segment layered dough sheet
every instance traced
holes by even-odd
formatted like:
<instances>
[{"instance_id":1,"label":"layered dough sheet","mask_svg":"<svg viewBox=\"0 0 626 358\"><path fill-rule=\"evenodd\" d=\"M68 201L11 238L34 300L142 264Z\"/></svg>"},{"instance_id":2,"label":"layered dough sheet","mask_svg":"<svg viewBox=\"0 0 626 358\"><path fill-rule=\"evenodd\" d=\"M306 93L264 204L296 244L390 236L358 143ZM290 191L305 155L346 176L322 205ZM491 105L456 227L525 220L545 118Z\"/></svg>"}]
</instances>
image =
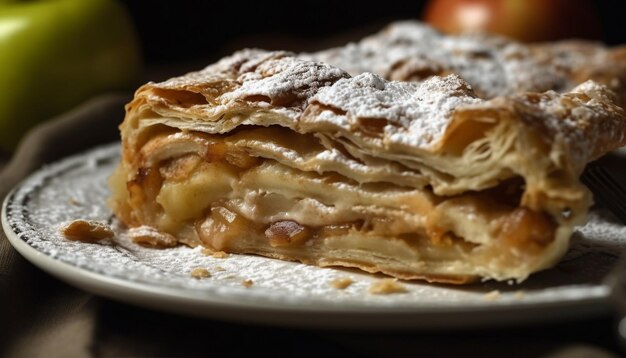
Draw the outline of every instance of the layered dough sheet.
<instances>
[{"instance_id":1,"label":"layered dough sheet","mask_svg":"<svg viewBox=\"0 0 626 358\"><path fill-rule=\"evenodd\" d=\"M137 91L121 127L123 160L111 180L111 207L119 219L131 228L145 228L140 242L163 247L176 242L234 253L253 254L323 266L355 267L370 272L380 272L403 279L424 279L432 282L465 283L476 279L523 280L531 273L552 266L566 251L573 226L583 222L590 203L590 194L577 180L587 162L625 143L626 119L612 91L590 80L567 92L522 93L485 100L477 96L468 83L456 75L434 76L418 83L390 81L370 72L352 76L343 70L321 62L308 61L290 53L243 50L200 71L159 83L148 83Z\"/></svg>"}]
</instances>

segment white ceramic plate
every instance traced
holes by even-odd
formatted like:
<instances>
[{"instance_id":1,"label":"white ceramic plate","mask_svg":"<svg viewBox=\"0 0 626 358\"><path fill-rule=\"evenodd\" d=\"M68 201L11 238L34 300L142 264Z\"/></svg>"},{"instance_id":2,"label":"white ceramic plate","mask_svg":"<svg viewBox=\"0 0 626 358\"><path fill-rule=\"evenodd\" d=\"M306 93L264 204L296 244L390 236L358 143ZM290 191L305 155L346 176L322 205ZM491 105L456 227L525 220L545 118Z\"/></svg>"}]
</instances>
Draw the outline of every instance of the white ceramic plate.
<instances>
[{"instance_id":1,"label":"white ceramic plate","mask_svg":"<svg viewBox=\"0 0 626 358\"><path fill-rule=\"evenodd\" d=\"M487 282L463 287L415 283L403 283L408 292L388 295L375 295L368 293L369 285L383 277L350 270L315 267L254 256L234 255L221 259L203 255L199 248L178 247L162 250L144 248L130 242L120 227L114 241L95 244L68 241L57 231L63 223L80 218L108 221L118 227L105 203L109 194L106 181L119 159L118 143L72 157L38 171L13 190L3 203L2 224L12 244L27 259L49 273L75 286L102 296L151 308L199 316L239 321L308 327L393 328L444 328L522 323L580 317L607 312L609 291L602 281L626 245L622 242L626 236L626 229L605 213L593 212L590 223L579 229L573 238L572 249L556 268L536 274L522 284ZM331 287L330 280L347 277L355 283L343 290ZM190 276L191 270L198 267L207 268L212 277L196 280ZM252 280L252 287L244 287L243 280Z\"/></svg>"}]
</instances>

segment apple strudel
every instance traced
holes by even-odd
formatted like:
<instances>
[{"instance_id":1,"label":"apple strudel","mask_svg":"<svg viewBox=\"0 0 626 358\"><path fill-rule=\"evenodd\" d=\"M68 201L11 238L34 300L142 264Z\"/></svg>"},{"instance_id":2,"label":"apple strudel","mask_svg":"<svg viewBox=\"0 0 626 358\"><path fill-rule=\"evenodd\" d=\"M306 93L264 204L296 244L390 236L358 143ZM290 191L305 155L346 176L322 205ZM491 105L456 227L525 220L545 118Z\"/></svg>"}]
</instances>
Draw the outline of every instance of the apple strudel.
<instances>
[{"instance_id":1,"label":"apple strudel","mask_svg":"<svg viewBox=\"0 0 626 358\"><path fill-rule=\"evenodd\" d=\"M200 245L216 251L254 254L324 266L356 267L369 272L380 272L402 279L423 279L434 282L465 283L475 279L522 280L532 273L552 265L565 253L573 226L584 220L591 196L577 179L587 162L626 142L626 120L622 109L614 104L612 92L593 82L585 82L568 93L526 93L486 100L478 98L467 83L456 75L436 76L422 82L395 82L367 72L354 77L340 69L324 63L308 61L288 53L243 50L200 71L162 82L145 84L136 93L121 126L122 161L110 181L113 192L111 205L117 217L131 228L150 227L167 236L163 246L168 246L172 239L191 246ZM149 243L158 247L158 234Z\"/></svg>"}]
</instances>

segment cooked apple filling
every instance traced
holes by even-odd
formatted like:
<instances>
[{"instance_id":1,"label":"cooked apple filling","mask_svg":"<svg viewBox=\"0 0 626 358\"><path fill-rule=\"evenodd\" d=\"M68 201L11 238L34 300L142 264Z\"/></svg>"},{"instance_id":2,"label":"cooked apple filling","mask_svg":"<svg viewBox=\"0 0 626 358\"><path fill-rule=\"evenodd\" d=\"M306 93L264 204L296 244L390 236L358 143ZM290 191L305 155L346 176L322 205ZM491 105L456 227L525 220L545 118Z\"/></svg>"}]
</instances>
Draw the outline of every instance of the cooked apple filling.
<instances>
[{"instance_id":1,"label":"cooked apple filling","mask_svg":"<svg viewBox=\"0 0 626 358\"><path fill-rule=\"evenodd\" d=\"M283 249L289 251L289 258L312 263L351 266L359 266L358 258L332 257L333 250L349 250L374 254L412 257L411 262L418 265L439 265L450 267L450 262L463 261L473 266L496 260L517 262L520 267L533 264L536 256L555 239L556 223L550 215L520 206L523 180L508 180L495 188L445 197L436 195L427 187L399 186L389 182L361 182L333 171L321 173L301 170L281 164L279 157L263 158L247 138L266 138L265 145L273 142L275 152L286 153L296 149L279 146L297 142L300 151L311 153L316 148L323 157L327 152L312 135L296 135L278 127L263 128L249 127L229 136L213 136L191 131L173 132L166 130L147 141L138 152L143 160L135 173L126 173L120 170L112 182L127 186L115 190L129 195L126 222L152 226L190 245L202 245L217 251L253 252L281 258ZM416 278L412 267L397 263L382 271L403 278ZM320 263L309 255L310 250L328 251L329 257ZM463 279L455 276L453 282Z\"/></svg>"}]
</instances>

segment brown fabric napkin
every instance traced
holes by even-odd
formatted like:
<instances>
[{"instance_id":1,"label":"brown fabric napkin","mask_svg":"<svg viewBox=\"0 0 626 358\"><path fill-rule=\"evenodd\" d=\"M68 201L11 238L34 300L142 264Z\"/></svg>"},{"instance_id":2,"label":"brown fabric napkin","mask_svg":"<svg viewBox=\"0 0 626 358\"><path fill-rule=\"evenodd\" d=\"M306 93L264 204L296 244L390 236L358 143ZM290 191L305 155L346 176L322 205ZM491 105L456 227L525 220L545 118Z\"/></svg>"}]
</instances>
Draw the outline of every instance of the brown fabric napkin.
<instances>
[{"instance_id":1,"label":"brown fabric napkin","mask_svg":"<svg viewBox=\"0 0 626 358\"><path fill-rule=\"evenodd\" d=\"M7 346L18 338L27 336L32 339L28 347L33 348L37 346L36 337L44 335L46 330L67 319L89 302L90 296L82 292L60 284L55 280L44 274L24 259L13 249L2 230L0 234L0 319L0 342ZM12 188L33 171L46 164L97 145L114 141L120 137L117 126L122 121L124 114L124 105L132 98L130 94L109 94L89 101L74 110L36 127L24 138L12 159L0 172L0 198L4 198ZM63 344L70 348L63 340L53 339L63 348ZM57 331L57 335L64 332Z\"/></svg>"}]
</instances>

